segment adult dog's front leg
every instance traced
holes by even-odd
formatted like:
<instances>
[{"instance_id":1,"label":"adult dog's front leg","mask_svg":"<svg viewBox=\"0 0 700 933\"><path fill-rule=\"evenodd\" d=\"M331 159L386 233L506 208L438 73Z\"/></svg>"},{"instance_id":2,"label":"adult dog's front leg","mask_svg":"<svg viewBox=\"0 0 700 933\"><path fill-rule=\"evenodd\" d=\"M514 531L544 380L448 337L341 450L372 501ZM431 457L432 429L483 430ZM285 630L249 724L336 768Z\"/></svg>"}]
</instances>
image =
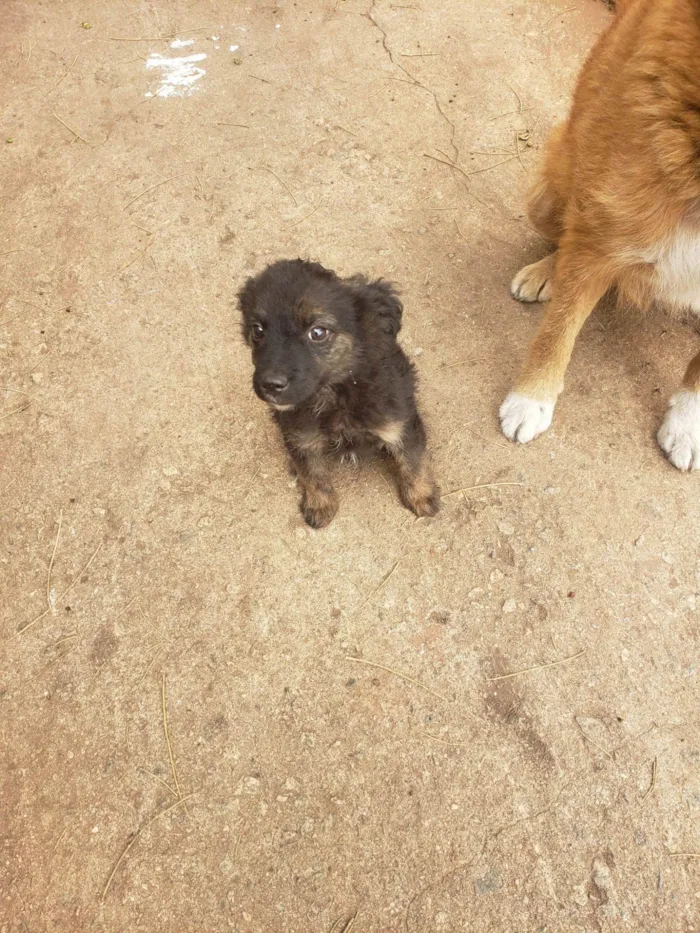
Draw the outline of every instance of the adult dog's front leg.
<instances>
[{"instance_id":1,"label":"adult dog's front leg","mask_svg":"<svg viewBox=\"0 0 700 933\"><path fill-rule=\"evenodd\" d=\"M578 333L599 300L612 283L611 277L593 257L589 259L562 244L559 253L551 303L546 309L531 347L522 373L513 391L509 393L500 408L500 420L503 433L511 440L526 443L542 433L550 426L557 398L563 388L564 377Z\"/></svg>"},{"instance_id":2,"label":"adult dog's front leg","mask_svg":"<svg viewBox=\"0 0 700 933\"><path fill-rule=\"evenodd\" d=\"M675 394L670 401L664 420L657 434L658 443L672 464L682 470L700 470L700 352L691 362L686 371L681 388Z\"/></svg>"},{"instance_id":3,"label":"adult dog's front leg","mask_svg":"<svg viewBox=\"0 0 700 933\"><path fill-rule=\"evenodd\" d=\"M292 438L285 436L285 441L295 474L301 488L301 497L300 508L305 521L313 528L321 528L329 524L338 511L338 499L330 480L330 475L324 452L324 444L320 433L304 438Z\"/></svg>"}]
</instances>

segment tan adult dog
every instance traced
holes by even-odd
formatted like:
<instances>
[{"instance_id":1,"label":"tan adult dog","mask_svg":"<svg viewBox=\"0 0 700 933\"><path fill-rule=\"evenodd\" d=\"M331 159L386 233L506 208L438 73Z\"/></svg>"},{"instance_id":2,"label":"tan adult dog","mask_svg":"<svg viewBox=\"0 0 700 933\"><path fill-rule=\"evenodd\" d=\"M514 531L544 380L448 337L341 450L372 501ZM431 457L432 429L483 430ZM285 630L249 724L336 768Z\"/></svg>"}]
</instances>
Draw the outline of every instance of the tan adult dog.
<instances>
[{"instance_id":1,"label":"tan adult dog","mask_svg":"<svg viewBox=\"0 0 700 933\"><path fill-rule=\"evenodd\" d=\"M500 409L501 428L507 437L525 444L550 427L554 408L578 332L601 297L613 286L622 299L642 307L654 301L700 313L700 0L618 0L616 18L595 46L580 75L569 118L550 137L541 173L530 195L529 213L534 226L557 246L552 255L519 271L511 285L513 296L525 302L549 301L515 390L507 396ZM681 470L700 469L700 353L690 362L681 386L672 399L656 438L671 462Z\"/></svg>"}]
</instances>

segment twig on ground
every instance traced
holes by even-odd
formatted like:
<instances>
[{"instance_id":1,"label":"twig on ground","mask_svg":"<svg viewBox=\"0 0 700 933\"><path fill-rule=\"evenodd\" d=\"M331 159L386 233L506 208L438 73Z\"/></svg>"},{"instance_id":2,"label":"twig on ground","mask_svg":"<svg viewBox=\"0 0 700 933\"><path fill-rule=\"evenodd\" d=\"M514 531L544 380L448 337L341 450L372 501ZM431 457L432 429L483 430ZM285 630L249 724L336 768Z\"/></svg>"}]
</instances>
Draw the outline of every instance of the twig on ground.
<instances>
[{"instance_id":1,"label":"twig on ground","mask_svg":"<svg viewBox=\"0 0 700 933\"><path fill-rule=\"evenodd\" d=\"M97 547L88 561L81 571L75 577L71 583L63 593L57 598L56 602L61 602L79 581L82 576L86 573L100 550L102 546L101 542ZM12 639L19 637L45 617L51 610L47 609L29 623L18 630L12 637Z\"/></svg>"},{"instance_id":2,"label":"twig on ground","mask_svg":"<svg viewBox=\"0 0 700 933\"><path fill-rule=\"evenodd\" d=\"M175 179L183 176L188 173L184 172L167 178L151 186L133 198L126 204L122 210L124 211L138 200L153 190Z\"/></svg>"},{"instance_id":3,"label":"twig on ground","mask_svg":"<svg viewBox=\"0 0 700 933\"><path fill-rule=\"evenodd\" d=\"M348 655L346 660L367 665L384 671L392 674L407 682L416 686L437 698L445 702L449 702L448 698L438 693L417 680L397 670L377 662L362 658Z\"/></svg>"},{"instance_id":4,"label":"twig on ground","mask_svg":"<svg viewBox=\"0 0 700 933\"><path fill-rule=\"evenodd\" d=\"M54 348L50 348L45 354L41 355L38 361L28 370L20 374L23 377L29 376L33 372L37 369L52 352Z\"/></svg>"},{"instance_id":5,"label":"twig on ground","mask_svg":"<svg viewBox=\"0 0 700 933\"><path fill-rule=\"evenodd\" d=\"M108 878L101 895L101 901L104 902L113 880L120 865L127 854L141 835L147 829L161 816L182 804L195 795L194 792L184 797L181 797L168 806L156 813L136 831L122 851L113 868Z\"/></svg>"},{"instance_id":6,"label":"twig on ground","mask_svg":"<svg viewBox=\"0 0 700 933\"><path fill-rule=\"evenodd\" d=\"M323 201L323 197L321 197L317 205L308 213L303 217L289 226L287 229L291 229L295 227L313 215L318 209Z\"/></svg>"},{"instance_id":7,"label":"twig on ground","mask_svg":"<svg viewBox=\"0 0 700 933\"><path fill-rule=\"evenodd\" d=\"M55 664L59 662L67 656L73 653L78 647L77 645L59 655L42 668L38 673L27 682L29 684L33 683Z\"/></svg>"},{"instance_id":8,"label":"twig on ground","mask_svg":"<svg viewBox=\"0 0 700 933\"><path fill-rule=\"evenodd\" d=\"M115 618L115 622L117 620L127 612L136 601L138 598L138 592L118 614Z\"/></svg>"},{"instance_id":9,"label":"twig on ground","mask_svg":"<svg viewBox=\"0 0 700 933\"><path fill-rule=\"evenodd\" d=\"M428 153L423 153L424 157L426 157L437 162L447 165L459 171L464 177L468 179L471 173L466 172L461 166L457 165L454 161L445 159L441 159Z\"/></svg>"},{"instance_id":10,"label":"twig on ground","mask_svg":"<svg viewBox=\"0 0 700 933\"><path fill-rule=\"evenodd\" d=\"M516 130L515 133L515 145L516 155L519 161L521 167L524 173L527 174L527 170L522 159L522 156L519 144L520 140L520 132Z\"/></svg>"},{"instance_id":11,"label":"twig on ground","mask_svg":"<svg viewBox=\"0 0 700 933\"><path fill-rule=\"evenodd\" d=\"M132 42L155 41L162 41L176 38L187 33L194 33L207 31L208 27L198 27L194 29L189 29L174 33L160 36L140 37L108 37L112 41Z\"/></svg>"},{"instance_id":12,"label":"twig on ground","mask_svg":"<svg viewBox=\"0 0 700 933\"><path fill-rule=\"evenodd\" d=\"M139 766L138 770L152 777L156 780L160 782L171 794L179 800L180 796L176 790L164 780L154 773L143 767Z\"/></svg>"},{"instance_id":13,"label":"twig on ground","mask_svg":"<svg viewBox=\"0 0 700 933\"><path fill-rule=\"evenodd\" d=\"M50 610L54 610L54 604L51 598L51 575L57 549L59 542L62 524L62 520L63 510L61 509L59 514L58 527L53 550L51 557L47 575L47 602Z\"/></svg>"},{"instance_id":14,"label":"twig on ground","mask_svg":"<svg viewBox=\"0 0 700 933\"><path fill-rule=\"evenodd\" d=\"M465 743L461 743L451 742L442 738L442 737L424 730L418 729L419 734L423 735L439 742L440 743L450 747L457 747L462 748L467 747Z\"/></svg>"},{"instance_id":15,"label":"twig on ground","mask_svg":"<svg viewBox=\"0 0 700 933\"><path fill-rule=\"evenodd\" d=\"M466 175L469 177L489 171L514 160L518 158L518 156L514 155L513 156L498 162L492 165L471 171Z\"/></svg>"},{"instance_id":16,"label":"twig on ground","mask_svg":"<svg viewBox=\"0 0 700 933\"><path fill-rule=\"evenodd\" d=\"M177 775L172 747L169 734L167 713L166 692L166 675L164 671L162 674L162 704L163 726L170 762L173 779L178 796L182 799L182 794ZM185 810L189 816L189 810L185 804Z\"/></svg>"},{"instance_id":17,"label":"twig on ground","mask_svg":"<svg viewBox=\"0 0 700 933\"><path fill-rule=\"evenodd\" d=\"M657 757L654 757L652 764L652 768L651 779L650 785L643 798L642 797L642 802L644 802L654 790L656 785L657 773Z\"/></svg>"},{"instance_id":18,"label":"twig on ground","mask_svg":"<svg viewBox=\"0 0 700 933\"><path fill-rule=\"evenodd\" d=\"M375 588L370 593L367 597L353 614L353 617L357 616L365 607L377 593L386 583L395 571L401 561L397 560L392 567Z\"/></svg>"},{"instance_id":19,"label":"twig on ground","mask_svg":"<svg viewBox=\"0 0 700 933\"><path fill-rule=\"evenodd\" d=\"M574 717L577 727L586 741L587 741L595 747L605 755L612 760L614 760L612 754L610 753L591 738L586 734L576 716Z\"/></svg>"},{"instance_id":20,"label":"twig on ground","mask_svg":"<svg viewBox=\"0 0 700 933\"><path fill-rule=\"evenodd\" d=\"M492 488L507 486L513 486L522 487L527 485L521 482L495 482L475 485L466 487L462 487L444 494L439 498L444 499L460 493L466 492L479 489Z\"/></svg>"},{"instance_id":21,"label":"twig on ground","mask_svg":"<svg viewBox=\"0 0 700 933\"><path fill-rule=\"evenodd\" d=\"M72 640L78 637L78 632L72 632L59 639L51 646L47 646L47 650L50 648L55 649L60 645L67 641Z\"/></svg>"},{"instance_id":22,"label":"twig on ground","mask_svg":"<svg viewBox=\"0 0 700 933\"><path fill-rule=\"evenodd\" d=\"M236 862L240 845L243 838L247 830L250 823L250 818L247 818L244 823L238 836L236 842L233 855L233 861Z\"/></svg>"},{"instance_id":23,"label":"twig on ground","mask_svg":"<svg viewBox=\"0 0 700 933\"><path fill-rule=\"evenodd\" d=\"M5 413L0 416L0 421L5 419L17 413L21 412L25 410L30 406L30 402L26 402L20 406Z\"/></svg>"},{"instance_id":24,"label":"twig on ground","mask_svg":"<svg viewBox=\"0 0 700 933\"><path fill-rule=\"evenodd\" d=\"M69 75L77 61L78 54L76 54L70 66L58 80L46 93L47 96L60 85L65 78Z\"/></svg>"},{"instance_id":25,"label":"twig on ground","mask_svg":"<svg viewBox=\"0 0 700 933\"><path fill-rule=\"evenodd\" d=\"M61 118L55 113L51 113L53 117L74 135L74 137L79 139L85 143L86 145L90 146L90 143L75 130L70 126Z\"/></svg>"},{"instance_id":26,"label":"twig on ground","mask_svg":"<svg viewBox=\"0 0 700 933\"><path fill-rule=\"evenodd\" d=\"M262 166L263 169L273 175L277 180L286 190L292 198L296 206L298 206L298 202L292 190L280 176L270 168L266 166Z\"/></svg>"},{"instance_id":27,"label":"twig on ground","mask_svg":"<svg viewBox=\"0 0 700 933\"><path fill-rule=\"evenodd\" d=\"M460 360L450 363L443 364L439 369L447 369L463 365L470 363L482 361L487 358L471 358Z\"/></svg>"},{"instance_id":28,"label":"twig on ground","mask_svg":"<svg viewBox=\"0 0 700 933\"><path fill-rule=\"evenodd\" d=\"M576 12L576 8L569 8L556 14L549 19L543 28L543 29L547 29L557 18L562 17L572 12Z\"/></svg>"},{"instance_id":29,"label":"twig on ground","mask_svg":"<svg viewBox=\"0 0 700 933\"><path fill-rule=\"evenodd\" d=\"M586 649L585 648L573 655L550 662L525 669L493 677L487 679L488 682L494 682L512 678L516 676L541 670L567 662L577 658L581 656L585 653Z\"/></svg>"}]
</instances>

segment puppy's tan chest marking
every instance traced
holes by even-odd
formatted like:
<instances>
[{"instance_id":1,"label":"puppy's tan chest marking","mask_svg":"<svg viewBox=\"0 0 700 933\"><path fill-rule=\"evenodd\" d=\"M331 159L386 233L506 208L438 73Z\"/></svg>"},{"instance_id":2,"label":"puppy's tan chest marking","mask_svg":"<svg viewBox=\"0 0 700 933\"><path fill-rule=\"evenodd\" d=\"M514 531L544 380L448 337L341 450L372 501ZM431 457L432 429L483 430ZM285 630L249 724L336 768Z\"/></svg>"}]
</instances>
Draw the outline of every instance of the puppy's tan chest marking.
<instances>
[{"instance_id":1,"label":"puppy's tan chest marking","mask_svg":"<svg viewBox=\"0 0 700 933\"><path fill-rule=\"evenodd\" d=\"M324 453L326 440L323 434L316 430L301 431L289 436L289 440L293 447L302 454L314 456L319 456Z\"/></svg>"},{"instance_id":2,"label":"puppy's tan chest marking","mask_svg":"<svg viewBox=\"0 0 700 933\"><path fill-rule=\"evenodd\" d=\"M400 447L402 444L402 438L405 425L400 421L392 421L378 427L372 429L371 433L389 447Z\"/></svg>"},{"instance_id":3,"label":"puppy's tan chest marking","mask_svg":"<svg viewBox=\"0 0 700 933\"><path fill-rule=\"evenodd\" d=\"M640 258L645 262L652 264L655 269L655 280L656 296L659 301L681 308L689 308L700 314L700 228L694 225L680 227L669 239L641 253Z\"/></svg>"},{"instance_id":4,"label":"puppy's tan chest marking","mask_svg":"<svg viewBox=\"0 0 700 933\"><path fill-rule=\"evenodd\" d=\"M346 412L339 411L328 417L320 430L305 436L302 442L296 446L309 448L313 447L318 451L318 445L324 444L331 450L335 450L365 444L371 439L378 440L389 448L400 449L402 445L402 441L405 424L400 421L391 421L377 427L367 428L361 421L351 416Z\"/></svg>"}]
</instances>

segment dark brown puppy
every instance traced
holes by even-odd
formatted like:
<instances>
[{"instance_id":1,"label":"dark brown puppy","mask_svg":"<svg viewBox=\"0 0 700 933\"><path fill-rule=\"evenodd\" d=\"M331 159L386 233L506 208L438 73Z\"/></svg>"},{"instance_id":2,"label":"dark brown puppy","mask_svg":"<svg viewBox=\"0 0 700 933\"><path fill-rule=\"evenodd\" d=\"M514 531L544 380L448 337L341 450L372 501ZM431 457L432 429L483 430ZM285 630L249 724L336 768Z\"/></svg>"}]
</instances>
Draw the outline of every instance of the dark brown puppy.
<instances>
[{"instance_id":1,"label":"dark brown puppy","mask_svg":"<svg viewBox=\"0 0 700 933\"><path fill-rule=\"evenodd\" d=\"M416 373L397 341L403 308L391 285L383 280L369 281L361 275L345 280L318 264L300 260L282 260L271 265L258 276L248 280L238 296L245 341L250 345L255 368L253 383L256 394L269 405L278 424L302 490L301 510L307 523L316 529L328 525L338 510L338 499L331 483L327 453L353 449L370 442L385 447L397 465L399 492L404 505L419 516L433 516L439 508L439 495L426 454L426 433L415 403Z\"/></svg>"}]
</instances>

